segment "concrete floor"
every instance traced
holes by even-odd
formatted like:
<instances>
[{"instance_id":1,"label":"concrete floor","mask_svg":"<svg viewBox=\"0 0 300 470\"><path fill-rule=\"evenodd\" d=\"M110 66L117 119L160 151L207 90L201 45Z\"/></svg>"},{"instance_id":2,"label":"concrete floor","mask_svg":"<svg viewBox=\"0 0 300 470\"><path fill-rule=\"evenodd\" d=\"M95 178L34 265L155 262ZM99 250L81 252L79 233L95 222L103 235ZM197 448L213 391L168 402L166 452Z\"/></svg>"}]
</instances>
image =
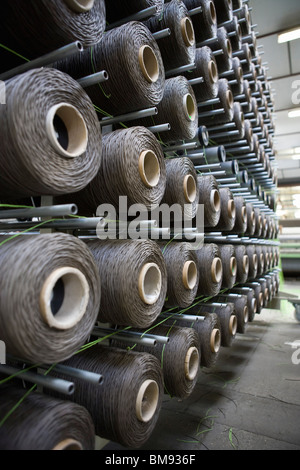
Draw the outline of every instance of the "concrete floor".
<instances>
[{"instance_id":1,"label":"concrete floor","mask_svg":"<svg viewBox=\"0 0 300 470\"><path fill-rule=\"evenodd\" d=\"M165 396L157 425L152 435L141 450L184 450L188 451L205 450L300 450L300 352L289 344L300 340L300 323L295 319L293 306L288 301L281 301L281 310L264 309L247 328L246 334L237 336L231 348L222 348L219 358L215 367L211 369L202 369L196 386L191 396L183 401ZM292 283L286 281L279 290L300 296L300 282ZM104 446L102 450L126 450L121 446L111 442ZM299 364L292 362L292 354Z\"/></svg>"}]
</instances>

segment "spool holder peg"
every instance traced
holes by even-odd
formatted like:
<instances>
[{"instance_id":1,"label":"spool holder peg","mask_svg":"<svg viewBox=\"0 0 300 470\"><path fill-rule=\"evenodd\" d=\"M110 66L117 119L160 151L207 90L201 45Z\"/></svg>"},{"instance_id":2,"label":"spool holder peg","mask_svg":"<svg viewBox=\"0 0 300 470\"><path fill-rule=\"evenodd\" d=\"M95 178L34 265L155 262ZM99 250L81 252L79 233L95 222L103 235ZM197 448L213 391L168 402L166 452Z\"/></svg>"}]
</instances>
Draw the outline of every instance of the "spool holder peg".
<instances>
[{"instance_id":1,"label":"spool holder peg","mask_svg":"<svg viewBox=\"0 0 300 470\"><path fill-rule=\"evenodd\" d=\"M109 31L113 29L123 25L123 24L128 23L134 21L143 21L147 19L156 14L158 8L154 5L133 14L129 16L111 24L107 26L106 31Z\"/></svg>"}]
</instances>

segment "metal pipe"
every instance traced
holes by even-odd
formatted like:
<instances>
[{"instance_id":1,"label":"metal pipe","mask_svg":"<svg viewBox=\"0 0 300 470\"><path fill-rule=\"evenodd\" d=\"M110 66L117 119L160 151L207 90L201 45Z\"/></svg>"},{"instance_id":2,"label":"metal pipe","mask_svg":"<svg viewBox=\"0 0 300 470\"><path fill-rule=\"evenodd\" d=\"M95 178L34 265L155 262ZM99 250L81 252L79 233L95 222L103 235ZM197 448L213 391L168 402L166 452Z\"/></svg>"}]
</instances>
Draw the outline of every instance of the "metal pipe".
<instances>
[{"instance_id":1,"label":"metal pipe","mask_svg":"<svg viewBox=\"0 0 300 470\"><path fill-rule=\"evenodd\" d=\"M78 369L60 364L57 364L52 370L56 371L69 376L75 378L79 379L94 385L99 385L103 383L103 377L101 374L97 374L86 370ZM49 366L39 366L39 368L42 368L48 370Z\"/></svg>"},{"instance_id":2,"label":"metal pipe","mask_svg":"<svg viewBox=\"0 0 300 470\"><path fill-rule=\"evenodd\" d=\"M155 32L153 34L154 39L157 41L166 37L170 36L171 34L171 30L168 28L162 30L161 31Z\"/></svg>"},{"instance_id":3,"label":"metal pipe","mask_svg":"<svg viewBox=\"0 0 300 470\"><path fill-rule=\"evenodd\" d=\"M200 77L196 78L188 80L190 85L193 86L200 85L198 84L204 83L204 79L203 77Z\"/></svg>"},{"instance_id":4,"label":"metal pipe","mask_svg":"<svg viewBox=\"0 0 300 470\"><path fill-rule=\"evenodd\" d=\"M132 120L143 118L155 115L159 114L158 113L158 109L154 107L134 112L122 115L109 118L103 118L100 122L100 126L105 126L122 122L126 122Z\"/></svg>"},{"instance_id":5,"label":"metal pipe","mask_svg":"<svg viewBox=\"0 0 300 470\"><path fill-rule=\"evenodd\" d=\"M166 78L181 74L185 72L186 72L197 69L196 68L196 64L195 63L191 63L191 64L184 65L167 71L165 73Z\"/></svg>"},{"instance_id":6,"label":"metal pipe","mask_svg":"<svg viewBox=\"0 0 300 470\"><path fill-rule=\"evenodd\" d=\"M157 133L166 132L171 130L171 125L168 123L163 124L154 126L152 126L148 127L148 131L149 130L153 133Z\"/></svg>"},{"instance_id":7,"label":"metal pipe","mask_svg":"<svg viewBox=\"0 0 300 470\"><path fill-rule=\"evenodd\" d=\"M220 98L217 97L217 98L212 99L197 103L198 107L199 109L199 107L203 107L215 105L220 103Z\"/></svg>"},{"instance_id":8,"label":"metal pipe","mask_svg":"<svg viewBox=\"0 0 300 470\"><path fill-rule=\"evenodd\" d=\"M64 230L87 229L96 229L99 223L104 226L106 220L102 217L95 217L93 218L79 218L67 220L63 220L51 221L43 223L42 228L57 229ZM0 223L0 230L10 231L13 230L24 230L32 228L37 226L39 224L36 222L21 222L13 223L8 222L6 223Z\"/></svg>"},{"instance_id":9,"label":"metal pipe","mask_svg":"<svg viewBox=\"0 0 300 470\"><path fill-rule=\"evenodd\" d=\"M120 26L126 23L134 21L141 21L146 19L156 14L157 10L157 6L152 6L150 7L145 9L131 15L107 26L106 31L108 31L112 29Z\"/></svg>"},{"instance_id":10,"label":"metal pipe","mask_svg":"<svg viewBox=\"0 0 300 470\"><path fill-rule=\"evenodd\" d=\"M164 152L166 153L175 152L179 150L187 150L194 149L198 148L199 145L198 142L187 142L189 143L180 144L164 148L163 149Z\"/></svg>"},{"instance_id":11,"label":"metal pipe","mask_svg":"<svg viewBox=\"0 0 300 470\"><path fill-rule=\"evenodd\" d=\"M197 14L201 14L202 12L203 11L201 6L194 8L190 10L189 11L189 16L193 16Z\"/></svg>"},{"instance_id":12,"label":"metal pipe","mask_svg":"<svg viewBox=\"0 0 300 470\"><path fill-rule=\"evenodd\" d=\"M160 316L164 318L168 318L176 320L180 320L192 323L200 320L201 321L205 319L205 316L193 315L179 314L175 314L169 313L171 314L165 313L161 313L161 315Z\"/></svg>"},{"instance_id":13,"label":"metal pipe","mask_svg":"<svg viewBox=\"0 0 300 470\"><path fill-rule=\"evenodd\" d=\"M119 336L132 338L133 342L137 343L137 340L144 339L146 339L152 341L148 344L155 345L157 344L155 343L168 344L169 342L169 338L164 336L148 334L149 333L144 333L128 330L118 330L111 328L99 327L95 327L93 331L93 335L96 332L98 336L98 332L101 333L105 333L105 336L111 333L114 338L116 333ZM146 341L142 341L143 344Z\"/></svg>"},{"instance_id":14,"label":"metal pipe","mask_svg":"<svg viewBox=\"0 0 300 470\"><path fill-rule=\"evenodd\" d=\"M37 207L17 209L12 209L4 210L0 211L0 219L24 219L44 217L61 217L72 215L76 215L78 211L77 205L73 204L67 204L65 205L59 205L51 206Z\"/></svg>"},{"instance_id":15,"label":"metal pipe","mask_svg":"<svg viewBox=\"0 0 300 470\"><path fill-rule=\"evenodd\" d=\"M87 76L77 80L77 82L83 87L81 88L86 88L90 86L96 85L96 84L104 82L108 80L109 76L107 72L108 71L103 70L103 71L98 72Z\"/></svg>"},{"instance_id":16,"label":"metal pipe","mask_svg":"<svg viewBox=\"0 0 300 470\"><path fill-rule=\"evenodd\" d=\"M207 112L201 113L198 114L198 117L201 118L211 117L217 115L223 114L225 113L225 109L224 108L220 108L220 109L211 110Z\"/></svg>"}]
</instances>

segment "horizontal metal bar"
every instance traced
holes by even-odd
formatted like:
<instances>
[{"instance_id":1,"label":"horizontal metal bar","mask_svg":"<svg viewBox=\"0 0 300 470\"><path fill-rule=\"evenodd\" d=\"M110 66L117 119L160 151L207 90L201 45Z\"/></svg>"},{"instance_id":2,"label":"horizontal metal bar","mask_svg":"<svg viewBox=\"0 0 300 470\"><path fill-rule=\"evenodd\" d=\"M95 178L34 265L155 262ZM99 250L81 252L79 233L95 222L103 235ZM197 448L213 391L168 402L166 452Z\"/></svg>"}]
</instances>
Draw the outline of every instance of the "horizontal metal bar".
<instances>
[{"instance_id":1,"label":"horizontal metal bar","mask_svg":"<svg viewBox=\"0 0 300 470\"><path fill-rule=\"evenodd\" d=\"M157 41L166 37L170 36L171 34L171 30L168 28L167 28L160 31L154 32L153 35L154 39Z\"/></svg>"},{"instance_id":2,"label":"horizontal metal bar","mask_svg":"<svg viewBox=\"0 0 300 470\"><path fill-rule=\"evenodd\" d=\"M39 228L57 229L64 230L87 229L96 229L99 224L104 225L105 223L103 217L95 217L93 218L78 218L67 220L63 220L51 221L43 223ZM10 231L15 230L24 230L36 227L37 222L16 222L18 223L10 222L5 223L0 223L0 230Z\"/></svg>"},{"instance_id":3,"label":"horizontal metal bar","mask_svg":"<svg viewBox=\"0 0 300 470\"><path fill-rule=\"evenodd\" d=\"M103 118L100 122L100 126L105 126L122 122L125 122L137 119L140 119L152 116L158 114L158 109L155 107L154 107L134 112L122 115L109 118Z\"/></svg>"},{"instance_id":4,"label":"horizontal metal bar","mask_svg":"<svg viewBox=\"0 0 300 470\"><path fill-rule=\"evenodd\" d=\"M0 219L24 219L40 217L58 217L62 216L76 215L78 211L77 205L73 204L69 204L65 205L60 205L40 207L24 208L20 209L16 209L0 210Z\"/></svg>"},{"instance_id":5,"label":"horizontal metal bar","mask_svg":"<svg viewBox=\"0 0 300 470\"><path fill-rule=\"evenodd\" d=\"M107 81L109 77L107 71L104 70L81 78L76 81L84 88L91 86Z\"/></svg>"},{"instance_id":6,"label":"horizontal metal bar","mask_svg":"<svg viewBox=\"0 0 300 470\"><path fill-rule=\"evenodd\" d=\"M136 13L111 24L107 26L106 31L108 31L129 22L136 21L141 21L146 19L156 14L157 10L157 7L155 5L140 11Z\"/></svg>"},{"instance_id":7,"label":"horizontal metal bar","mask_svg":"<svg viewBox=\"0 0 300 470\"><path fill-rule=\"evenodd\" d=\"M166 132L171 130L171 126L170 123L166 123L164 124L153 126L148 127L148 130L152 132L153 133L157 133Z\"/></svg>"}]
</instances>

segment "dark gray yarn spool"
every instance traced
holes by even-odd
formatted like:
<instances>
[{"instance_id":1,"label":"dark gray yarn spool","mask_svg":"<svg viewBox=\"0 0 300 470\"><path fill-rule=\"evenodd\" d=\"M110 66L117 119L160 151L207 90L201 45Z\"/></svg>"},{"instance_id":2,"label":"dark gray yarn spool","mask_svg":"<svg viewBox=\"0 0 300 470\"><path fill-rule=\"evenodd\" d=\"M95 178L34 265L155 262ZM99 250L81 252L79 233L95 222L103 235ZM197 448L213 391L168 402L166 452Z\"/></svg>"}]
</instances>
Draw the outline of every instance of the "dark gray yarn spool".
<instances>
[{"instance_id":1,"label":"dark gray yarn spool","mask_svg":"<svg viewBox=\"0 0 300 470\"><path fill-rule=\"evenodd\" d=\"M221 290L223 274L223 270L222 263L218 246L214 244L204 244L200 250L196 250L195 252L197 256L198 264L199 275L199 279L198 296L213 297L217 295Z\"/></svg>"},{"instance_id":2,"label":"dark gray yarn spool","mask_svg":"<svg viewBox=\"0 0 300 470\"><path fill-rule=\"evenodd\" d=\"M216 56L216 60L218 68L219 73L221 74L228 71L232 70L232 48L231 43L226 30L223 26L217 29L217 35L216 42L211 45L213 51L222 50L222 54Z\"/></svg>"},{"instance_id":3,"label":"dark gray yarn spool","mask_svg":"<svg viewBox=\"0 0 300 470\"><path fill-rule=\"evenodd\" d=\"M188 10L192 10L201 6L202 12L192 16L196 41L198 43L208 39L216 37L217 33L217 18L214 3L212 0L183 0Z\"/></svg>"},{"instance_id":4,"label":"dark gray yarn spool","mask_svg":"<svg viewBox=\"0 0 300 470\"><path fill-rule=\"evenodd\" d=\"M196 69L184 74L188 80L195 79L199 77L203 77L204 81L201 83L192 86L198 103L204 101L216 98L218 94L218 79L219 81L217 63L214 55L209 47L205 46L196 49L195 60Z\"/></svg>"},{"instance_id":5,"label":"dark gray yarn spool","mask_svg":"<svg viewBox=\"0 0 300 470\"><path fill-rule=\"evenodd\" d=\"M228 122L232 121L234 114L234 101L231 89L229 83L227 79L220 79L218 85L219 86L218 95L220 101L218 105L213 105L201 106L199 113L199 125L205 125L224 124ZM201 117L201 113L207 113L217 109L222 109L225 111L220 114L215 114L212 112L210 116Z\"/></svg>"},{"instance_id":6,"label":"dark gray yarn spool","mask_svg":"<svg viewBox=\"0 0 300 470\"><path fill-rule=\"evenodd\" d=\"M196 215L198 207L199 193L199 188L197 182L197 174L194 166L191 160L187 157L178 157L180 158L166 159L165 163L166 167L166 186L165 193L162 200L162 204L166 204L170 206L177 204L180 206L185 219L192 220Z\"/></svg>"},{"instance_id":7,"label":"dark gray yarn spool","mask_svg":"<svg viewBox=\"0 0 300 470\"><path fill-rule=\"evenodd\" d=\"M244 19L245 21L241 23L242 34L243 36L247 36L251 34L251 25L252 25L250 13L249 8L247 4L246 4L242 6L240 10L235 12L235 17L236 15L238 19Z\"/></svg>"},{"instance_id":8,"label":"dark gray yarn spool","mask_svg":"<svg viewBox=\"0 0 300 470\"><path fill-rule=\"evenodd\" d=\"M52 398L36 392L32 392L24 399L3 424L0 429L0 448L3 450L14 450L29 451L46 450L50 451L55 450L95 450L95 432L92 419L88 411L83 407L69 401ZM1 385L0 390L0 420L7 416L18 402L23 399L26 392L21 388Z\"/></svg>"},{"instance_id":9,"label":"dark gray yarn spool","mask_svg":"<svg viewBox=\"0 0 300 470\"><path fill-rule=\"evenodd\" d=\"M165 144L170 144L185 140L190 140L195 138L198 130L198 112L196 99L193 88L185 77L181 76L177 76L166 80L165 85L163 98L157 106L158 114L151 118L144 118L140 120L131 121L131 125L151 126L169 123L171 127L169 131L160 132L159 136Z\"/></svg>"},{"instance_id":10,"label":"dark gray yarn spool","mask_svg":"<svg viewBox=\"0 0 300 470\"><path fill-rule=\"evenodd\" d=\"M219 187L216 178L212 175L202 175L197 178L199 190L199 204L204 206L204 224L205 228L214 228L218 223L220 219L221 213L221 203Z\"/></svg>"},{"instance_id":11,"label":"dark gray yarn spool","mask_svg":"<svg viewBox=\"0 0 300 470\"><path fill-rule=\"evenodd\" d=\"M245 119L243 110L239 102L235 102L234 105L234 112L233 121L236 126L236 130L240 133L237 135L237 139L243 139L245 136Z\"/></svg>"},{"instance_id":12,"label":"dark gray yarn spool","mask_svg":"<svg viewBox=\"0 0 300 470\"><path fill-rule=\"evenodd\" d=\"M256 223L254 207L252 203L247 202L246 204L247 218L247 229L245 233L246 236L250 236L250 237L254 235L256 227Z\"/></svg>"},{"instance_id":13,"label":"dark gray yarn spool","mask_svg":"<svg viewBox=\"0 0 300 470\"><path fill-rule=\"evenodd\" d=\"M253 289L254 295L256 299L257 307L256 314L260 314L263 308L264 302L264 296L263 296L261 284L256 281L255 282L255 283L247 285L252 289Z\"/></svg>"},{"instance_id":14,"label":"dark gray yarn spool","mask_svg":"<svg viewBox=\"0 0 300 470\"><path fill-rule=\"evenodd\" d=\"M241 334L245 334L246 330L249 320L248 299L246 295L240 295L236 297L230 297L232 296L227 297L227 301L234 304L237 320L237 333ZM226 294L222 297L216 297L215 302L226 302Z\"/></svg>"},{"instance_id":15,"label":"dark gray yarn spool","mask_svg":"<svg viewBox=\"0 0 300 470\"><path fill-rule=\"evenodd\" d=\"M189 244L184 242L173 242L169 244L160 242L159 245L162 251L165 260L167 271L167 298L165 303L166 307L176 307L185 308L190 306L194 301L197 294L199 281L199 275L197 265L197 259L194 253L190 248Z\"/></svg>"},{"instance_id":16,"label":"dark gray yarn spool","mask_svg":"<svg viewBox=\"0 0 300 470\"><path fill-rule=\"evenodd\" d=\"M268 247L266 246L262 246L262 252L264 259L264 272L268 272L270 268L270 256L268 251Z\"/></svg>"},{"instance_id":17,"label":"dark gray yarn spool","mask_svg":"<svg viewBox=\"0 0 300 470\"><path fill-rule=\"evenodd\" d=\"M257 275L262 275L264 272L265 267L265 263L264 254L262 253L262 249L260 245L257 245L256 248L257 258L258 262Z\"/></svg>"},{"instance_id":18,"label":"dark gray yarn spool","mask_svg":"<svg viewBox=\"0 0 300 470\"><path fill-rule=\"evenodd\" d=\"M98 272L92 256L84 243L72 235L58 234L43 234L35 236L20 236L6 242L1 247L1 261L0 284L2 294L0 304L0 322L1 338L5 342L8 353L32 363L44 363L49 364L59 362L72 356L83 345L90 334L98 315L101 293L101 286ZM7 240L2 237L1 242Z\"/></svg>"},{"instance_id":19,"label":"dark gray yarn spool","mask_svg":"<svg viewBox=\"0 0 300 470\"><path fill-rule=\"evenodd\" d=\"M231 84L231 88L234 95L242 94L243 90L243 80L244 82L243 73L243 68L242 70L240 59L237 57L233 57L232 62L233 77L237 82L237 84Z\"/></svg>"},{"instance_id":20,"label":"dark gray yarn spool","mask_svg":"<svg viewBox=\"0 0 300 470\"><path fill-rule=\"evenodd\" d=\"M232 1L230 0L214 0L217 16L218 24L220 24L227 21L231 21L233 17L233 10Z\"/></svg>"},{"instance_id":21,"label":"dark gray yarn spool","mask_svg":"<svg viewBox=\"0 0 300 470\"><path fill-rule=\"evenodd\" d=\"M246 248L246 252L248 256L249 260L249 269L248 278L249 280L253 280L257 277L258 271L258 258L255 245L247 245Z\"/></svg>"},{"instance_id":22,"label":"dark gray yarn spool","mask_svg":"<svg viewBox=\"0 0 300 470\"><path fill-rule=\"evenodd\" d=\"M128 207L134 204L142 204L150 209L152 205L160 204L166 190L166 172L164 155L161 146L153 133L145 127L138 126L125 129L117 130L103 136L102 159L102 164L95 178L80 192L60 198L67 202L76 203L80 214L87 216L96 214L97 209L100 204L112 204L117 210L119 207L119 196L127 196Z\"/></svg>"},{"instance_id":23,"label":"dark gray yarn spool","mask_svg":"<svg viewBox=\"0 0 300 470\"><path fill-rule=\"evenodd\" d=\"M254 236L258 238L261 236L262 230L262 219L261 212L259 208L254 208L255 215L256 225L254 233Z\"/></svg>"},{"instance_id":24,"label":"dark gray yarn spool","mask_svg":"<svg viewBox=\"0 0 300 470\"><path fill-rule=\"evenodd\" d=\"M159 17L153 17L144 22L152 33L168 28L171 32L170 36L159 40L159 46L166 70L168 70L184 65L193 63L195 58L196 42L193 24L185 4L180 0L172 0L168 3L165 3L162 15Z\"/></svg>"},{"instance_id":25,"label":"dark gray yarn spool","mask_svg":"<svg viewBox=\"0 0 300 470\"><path fill-rule=\"evenodd\" d=\"M66 72L76 79L105 70L108 74L108 80L100 84L96 84L85 88L94 105L110 115L118 115L155 106L162 100L165 81L165 72L160 50L156 41L147 27L141 22L133 21L106 32L102 39L95 45L85 50L79 55L72 56L55 64L57 68Z\"/></svg>"},{"instance_id":26,"label":"dark gray yarn spool","mask_svg":"<svg viewBox=\"0 0 300 470\"><path fill-rule=\"evenodd\" d=\"M243 235L246 232L247 228L247 217L246 204L245 199L241 196L235 196L234 198L236 210L236 219L235 224L231 232L239 235Z\"/></svg>"},{"instance_id":27,"label":"dark gray yarn spool","mask_svg":"<svg viewBox=\"0 0 300 470\"><path fill-rule=\"evenodd\" d=\"M54 69L41 68L20 75L6 82L6 106L0 106L0 125L3 138L0 143L0 165L1 169L0 184L0 199L14 199L31 196L67 194L81 190L95 177L101 164L102 138L98 119L90 99L82 88L69 76Z\"/></svg>"},{"instance_id":28,"label":"dark gray yarn spool","mask_svg":"<svg viewBox=\"0 0 300 470\"><path fill-rule=\"evenodd\" d=\"M130 16L141 11L149 8L156 5L156 11L155 15L157 16L161 15L163 8L164 0L107 0L106 3L106 18L108 24L114 23Z\"/></svg>"},{"instance_id":29,"label":"dark gray yarn spool","mask_svg":"<svg viewBox=\"0 0 300 470\"><path fill-rule=\"evenodd\" d=\"M218 306L214 306L210 304L206 305L204 304L197 306L193 309L188 311L191 314L199 315L202 313L212 313L217 315L220 323L221 337L221 346L226 348L231 347L236 335L237 321L234 304L230 303L225 304Z\"/></svg>"},{"instance_id":30,"label":"dark gray yarn spool","mask_svg":"<svg viewBox=\"0 0 300 470\"><path fill-rule=\"evenodd\" d=\"M138 344L135 347L135 351L152 354L160 363L163 374L164 388L165 393L173 397L184 399L191 395L196 385L200 367L201 352L198 335L194 329L190 328L184 328L172 325L175 323L171 321L171 325L157 325L148 332L154 335L164 336L169 338L168 344L164 344L158 343L155 347ZM126 348L126 345L114 340L111 343L116 346Z\"/></svg>"},{"instance_id":31,"label":"dark gray yarn spool","mask_svg":"<svg viewBox=\"0 0 300 470\"><path fill-rule=\"evenodd\" d=\"M98 0L91 2L91 9L87 6L87 11L83 13L76 10L76 6L85 6L88 2L68 0L40 0L37 7L36 0L12 0L3 6L0 22L0 42L7 47L29 60L34 59L78 40L86 47L98 42L104 33L106 17L105 0ZM24 63L24 60L16 55L1 49L0 56L2 60L0 72L4 72Z\"/></svg>"},{"instance_id":32,"label":"dark gray yarn spool","mask_svg":"<svg viewBox=\"0 0 300 470\"><path fill-rule=\"evenodd\" d=\"M237 264L235 254L235 249L233 245L226 244L222 245L220 243L219 247L221 260L222 260L223 270L223 274L222 289L226 288L227 289L231 289L234 285L236 281L237 271Z\"/></svg>"},{"instance_id":33,"label":"dark gray yarn spool","mask_svg":"<svg viewBox=\"0 0 300 470\"><path fill-rule=\"evenodd\" d=\"M236 280L238 284L243 284L247 281L249 272L249 259L247 254L245 245L235 245L235 249L237 264L237 276Z\"/></svg>"},{"instance_id":34,"label":"dark gray yarn spool","mask_svg":"<svg viewBox=\"0 0 300 470\"><path fill-rule=\"evenodd\" d=\"M225 24L224 26L227 32L230 33L235 33L235 35L230 36L230 40L233 52L238 51L241 49L242 45L242 31L240 25L236 16L233 16L231 22Z\"/></svg>"},{"instance_id":35,"label":"dark gray yarn spool","mask_svg":"<svg viewBox=\"0 0 300 470\"><path fill-rule=\"evenodd\" d=\"M231 231L234 227L236 219L236 211L234 199L233 195L230 189L226 187L221 187L219 190L220 194L221 206L221 212L220 219L218 223L215 228L216 231Z\"/></svg>"},{"instance_id":36,"label":"dark gray yarn spool","mask_svg":"<svg viewBox=\"0 0 300 470\"><path fill-rule=\"evenodd\" d=\"M261 286L261 290L263 295L263 308L266 308L268 305L270 299L269 298L269 291L267 287L267 284L266 279L264 279L263 277L257 279L257 282L259 282Z\"/></svg>"},{"instance_id":37,"label":"dark gray yarn spool","mask_svg":"<svg viewBox=\"0 0 300 470\"><path fill-rule=\"evenodd\" d=\"M160 411L163 395L163 381L160 363L154 356L147 353L140 353L133 351L127 351L109 346L103 346L99 344L76 355L64 363L64 365L100 374L105 378L100 386L83 381L75 378L73 381L75 385L75 392L69 399L86 408L93 419L96 435L103 438L131 448L139 448L147 441L155 428ZM51 375L65 378L65 376L53 371Z\"/></svg>"},{"instance_id":38,"label":"dark gray yarn spool","mask_svg":"<svg viewBox=\"0 0 300 470\"><path fill-rule=\"evenodd\" d=\"M146 328L153 323L161 312L164 305L167 289L167 271L163 255L157 243L150 240L112 240L104 241L97 240L86 242L92 254L98 267L101 280L102 292L98 318L99 321L131 326L139 328Z\"/></svg>"}]
</instances>

